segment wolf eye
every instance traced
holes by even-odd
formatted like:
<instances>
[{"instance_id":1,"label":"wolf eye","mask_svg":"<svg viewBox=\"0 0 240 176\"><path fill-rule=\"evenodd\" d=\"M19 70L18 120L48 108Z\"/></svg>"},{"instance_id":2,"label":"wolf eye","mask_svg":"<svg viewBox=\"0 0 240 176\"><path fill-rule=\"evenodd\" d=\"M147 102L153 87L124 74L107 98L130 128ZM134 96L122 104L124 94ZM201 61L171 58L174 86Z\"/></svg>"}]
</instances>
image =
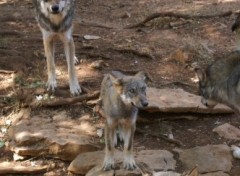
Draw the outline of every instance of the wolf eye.
<instances>
[{"instance_id":1,"label":"wolf eye","mask_svg":"<svg viewBox=\"0 0 240 176\"><path fill-rule=\"evenodd\" d=\"M141 91L145 92L146 91L146 87L142 87L141 90Z\"/></svg>"},{"instance_id":2,"label":"wolf eye","mask_svg":"<svg viewBox=\"0 0 240 176\"><path fill-rule=\"evenodd\" d=\"M129 92L131 93L135 93L135 89L130 89Z\"/></svg>"}]
</instances>

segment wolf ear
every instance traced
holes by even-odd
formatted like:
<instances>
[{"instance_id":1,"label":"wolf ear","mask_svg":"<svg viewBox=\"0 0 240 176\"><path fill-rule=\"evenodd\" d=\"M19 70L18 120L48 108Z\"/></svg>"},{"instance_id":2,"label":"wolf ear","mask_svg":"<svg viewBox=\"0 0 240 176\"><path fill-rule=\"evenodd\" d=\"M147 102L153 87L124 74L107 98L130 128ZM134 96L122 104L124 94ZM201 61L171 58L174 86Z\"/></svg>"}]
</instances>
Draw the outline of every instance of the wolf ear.
<instances>
[{"instance_id":1,"label":"wolf ear","mask_svg":"<svg viewBox=\"0 0 240 176\"><path fill-rule=\"evenodd\" d=\"M110 75L116 78L119 78L120 79L124 77L124 74L119 71L113 71L109 73L111 74Z\"/></svg>"},{"instance_id":2,"label":"wolf ear","mask_svg":"<svg viewBox=\"0 0 240 176\"><path fill-rule=\"evenodd\" d=\"M119 86L121 86L123 83L123 78L124 76L121 72L117 71L113 71L110 73L110 77L114 85Z\"/></svg>"},{"instance_id":3,"label":"wolf ear","mask_svg":"<svg viewBox=\"0 0 240 176\"><path fill-rule=\"evenodd\" d=\"M141 79L145 81L146 79L146 73L142 71L141 71L139 72L134 76L141 78L139 79Z\"/></svg>"},{"instance_id":4,"label":"wolf ear","mask_svg":"<svg viewBox=\"0 0 240 176\"><path fill-rule=\"evenodd\" d=\"M205 81L206 79L206 73L200 68L195 68L194 70L200 82L201 81Z\"/></svg>"}]
</instances>

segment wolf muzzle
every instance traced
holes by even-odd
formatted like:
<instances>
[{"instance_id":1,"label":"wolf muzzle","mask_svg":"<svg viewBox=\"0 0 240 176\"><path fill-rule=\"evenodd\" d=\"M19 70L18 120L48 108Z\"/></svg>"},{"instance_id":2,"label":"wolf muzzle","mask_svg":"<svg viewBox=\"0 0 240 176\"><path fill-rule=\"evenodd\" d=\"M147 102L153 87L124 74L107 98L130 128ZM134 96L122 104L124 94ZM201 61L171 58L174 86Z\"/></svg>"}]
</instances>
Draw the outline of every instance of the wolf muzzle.
<instances>
[{"instance_id":1,"label":"wolf muzzle","mask_svg":"<svg viewBox=\"0 0 240 176\"><path fill-rule=\"evenodd\" d=\"M148 102L147 100L141 100L141 103L143 107L147 107L149 103Z\"/></svg>"},{"instance_id":2,"label":"wolf muzzle","mask_svg":"<svg viewBox=\"0 0 240 176\"><path fill-rule=\"evenodd\" d=\"M51 8L52 13L54 14L58 14L60 12L60 8L58 4L54 5L52 5Z\"/></svg>"}]
</instances>

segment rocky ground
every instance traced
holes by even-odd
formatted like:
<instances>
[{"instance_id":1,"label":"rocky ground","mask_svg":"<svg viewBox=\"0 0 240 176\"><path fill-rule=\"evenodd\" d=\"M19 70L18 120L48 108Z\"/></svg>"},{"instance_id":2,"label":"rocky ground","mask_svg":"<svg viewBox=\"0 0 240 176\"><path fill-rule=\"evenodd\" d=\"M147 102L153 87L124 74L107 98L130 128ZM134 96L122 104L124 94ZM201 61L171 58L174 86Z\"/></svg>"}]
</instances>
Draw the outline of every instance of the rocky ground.
<instances>
[{"instance_id":1,"label":"rocky ground","mask_svg":"<svg viewBox=\"0 0 240 176\"><path fill-rule=\"evenodd\" d=\"M240 2L236 0L182 0L178 1L170 0L151 0L113 1L83 0L77 2L74 24L74 37L76 48L76 53L81 63L76 66L79 81L84 88L84 94L75 98L70 96L67 84L68 80L66 63L61 43L57 44L56 62L59 87L54 94L46 92L44 85L47 77L46 72L46 61L44 55L41 34L35 20L31 0L0 0L0 108L0 175L23 175L27 174L48 176L53 175L153 175L167 175L174 176L184 173L193 176L200 174L206 176L238 176L240 172L240 162L237 155L240 137L240 123L237 115L228 108L221 105L212 110L208 109L201 105L197 87L197 80L192 68L196 65L204 67L213 61L226 55L236 49L236 36L231 31L231 26L235 19L235 12L240 8ZM94 102L99 94L100 85L103 75L112 70L120 70L127 74L133 74L141 70L145 71L148 75L148 96L150 103L149 108L140 112L134 142L134 154L139 167L136 171L126 171L122 169L122 147L117 148L116 154L117 170L103 173L99 170L103 158L104 140L103 135L104 119L94 112Z\"/></svg>"}]
</instances>

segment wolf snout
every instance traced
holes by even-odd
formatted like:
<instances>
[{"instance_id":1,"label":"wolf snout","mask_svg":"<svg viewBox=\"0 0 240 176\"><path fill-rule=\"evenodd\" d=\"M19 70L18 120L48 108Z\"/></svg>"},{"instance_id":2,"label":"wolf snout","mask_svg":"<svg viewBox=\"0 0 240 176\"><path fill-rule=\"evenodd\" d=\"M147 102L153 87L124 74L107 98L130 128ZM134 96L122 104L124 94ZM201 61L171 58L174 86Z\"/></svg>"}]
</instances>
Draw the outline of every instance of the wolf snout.
<instances>
[{"instance_id":1,"label":"wolf snout","mask_svg":"<svg viewBox=\"0 0 240 176\"><path fill-rule=\"evenodd\" d=\"M54 13L58 13L60 8L59 9L59 5L57 3L56 5L52 5L51 8L52 12Z\"/></svg>"},{"instance_id":2,"label":"wolf snout","mask_svg":"<svg viewBox=\"0 0 240 176\"><path fill-rule=\"evenodd\" d=\"M141 103L143 107L147 107L149 103L147 103L149 102L145 100L141 102Z\"/></svg>"}]
</instances>

